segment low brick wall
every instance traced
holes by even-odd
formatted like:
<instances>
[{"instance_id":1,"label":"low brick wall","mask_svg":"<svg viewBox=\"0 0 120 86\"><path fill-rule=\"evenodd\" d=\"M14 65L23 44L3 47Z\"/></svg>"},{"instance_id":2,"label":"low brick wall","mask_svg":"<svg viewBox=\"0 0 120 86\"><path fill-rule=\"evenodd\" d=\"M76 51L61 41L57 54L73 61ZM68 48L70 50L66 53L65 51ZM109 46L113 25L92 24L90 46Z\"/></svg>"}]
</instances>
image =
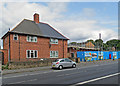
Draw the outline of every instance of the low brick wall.
<instances>
[{"instance_id":1,"label":"low brick wall","mask_svg":"<svg viewBox=\"0 0 120 86\"><path fill-rule=\"evenodd\" d=\"M51 66L52 62L56 59L58 58L43 58L45 59L40 58L43 60L38 59L35 61L36 60L32 61L28 60L28 61L21 60L21 61L16 60L16 61L11 60L11 62L9 64L8 69L14 69L27 68L38 67L47 66ZM76 58L69 58L72 60L76 62L76 60L79 64L79 60Z\"/></svg>"},{"instance_id":2,"label":"low brick wall","mask_svg":"<svg viewBox=\"0 0 120 86\"><path fill-rule=\"evenodd\" d=\"M51 64L55 59L45 59L37 61L32 61L18 62L10 62L8 68L9 69L15 69L26 68L39 67L46 66L50 66Z\"/></svg>"},{"instance_id":3,"label":"low brick wall","mask_svg":"<svg viewBox=\"0 0 120 86\"><path fill-rule=\"evenodd\" d=\"M75 62L80 63L80 58L74 58L70 57L68 58Z\"/></svg>"}]
</instances>

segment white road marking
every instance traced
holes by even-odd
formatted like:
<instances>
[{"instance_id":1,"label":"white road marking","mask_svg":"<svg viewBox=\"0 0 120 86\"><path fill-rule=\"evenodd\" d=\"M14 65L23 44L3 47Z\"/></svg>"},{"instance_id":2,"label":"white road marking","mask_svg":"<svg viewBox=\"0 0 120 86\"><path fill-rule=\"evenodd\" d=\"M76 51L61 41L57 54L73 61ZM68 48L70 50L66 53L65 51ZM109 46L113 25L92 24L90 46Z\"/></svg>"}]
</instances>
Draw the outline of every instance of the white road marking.
<instances>
[{"instance_id":1,"label":"white road marking","mask_svg":"<svg viewBox=\"0 0 120 86\"><path fill-rule=\"evenodd\" d=\"M35 81L38 79L31 79L33 80L22 81L18 82L10 83L8 84L17 84L26 82Z\"/></svg>"},{"instance_id":2,"label":"white road marking","mask_svg":"<svg viewBox=\"0 0 120 86\"><path fill-rule=\"evenodd\" d=\"M96 65L89 66L85 67L76 68L72 69L74 68L70 69L60 70L55 70L47 72L39 73L27 74L14 76L6 77L3 76L1 77L5 79L10 78L20 77L24 76L35 75L43 74L53 72L58 72L65 71L78 69L79 70L80 69L93 67L105 65L116 64L114 63L110 63L108 64Z\"/></svg>"},{"instance_id":3,"label":"white road marking","mask_svg":"<svg viewBox=\"0 0 120 86\"><path fill-rule=\"evenodd\" d=\"M113 74L105 76L98 78L86 81L78 83L74 85L70 85L72 86L76 86L79 85L84 84L95 81L107 78L114 76L119 75L120 73L116 73L114 74Z\"/></svg>"}]
</instances>

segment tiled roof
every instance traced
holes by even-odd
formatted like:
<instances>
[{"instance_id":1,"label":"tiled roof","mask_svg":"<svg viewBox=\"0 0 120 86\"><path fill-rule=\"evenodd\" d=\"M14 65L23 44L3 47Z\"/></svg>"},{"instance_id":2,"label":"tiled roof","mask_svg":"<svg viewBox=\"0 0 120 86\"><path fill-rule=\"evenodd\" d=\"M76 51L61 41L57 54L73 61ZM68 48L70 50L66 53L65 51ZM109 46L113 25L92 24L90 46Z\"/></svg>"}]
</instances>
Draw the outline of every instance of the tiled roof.
<instances>
[{"instance_id":1,"label":"tiled roof","mask_svg":"<svg viewBox=\"0 0 120 86\"><path fill-rule=\"evenodd\" d=\"M68 38L67 38L57 31L52 27L48 24L40 22L39 24L38 22L38 24L33 21L24 19L23 21L12 30L10 32L18 33L25 34L38 35L36 36L48 37L53 38L64 39L68 40Z\"/></svg>"}]
</instances>

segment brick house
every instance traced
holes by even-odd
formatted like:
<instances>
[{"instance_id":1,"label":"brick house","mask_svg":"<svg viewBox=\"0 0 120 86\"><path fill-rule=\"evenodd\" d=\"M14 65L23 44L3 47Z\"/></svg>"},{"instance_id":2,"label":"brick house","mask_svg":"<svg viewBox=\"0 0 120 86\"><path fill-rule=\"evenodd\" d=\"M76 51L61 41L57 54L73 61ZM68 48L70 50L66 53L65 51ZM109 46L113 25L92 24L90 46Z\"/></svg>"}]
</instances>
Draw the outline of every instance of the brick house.
<instances>
[{"instance_id":1,"label":"brick house","mask_svg":"<svg viewBox=\"0 0 120 86\"><path fill-rule=\"evenodd\" d=\"M94 47L96 46L91 42L81 42L83 43L70 44L68 46L68 51L67 49L68 53L67 55L68 57L77 58L77 51L98 51L98 49Z\"/></svg>"},{"instance_id":2,"label":"brick house","mask_svg":"<svg viewBox=\"0 0 120 86\"><path fill-rule=\"evenodd\" d=\"M87 48L95 48L95 46L92 42L88 41L90 42L85 42L79 43L79 46Z\"/></svg>"},{"instance_id":3,"label":"brick house","mask_svg":"<svg viewBox=\"0 0 120 86\"><path fill-rule=\"evenodd\" d=\"M3 50L7 50L5 54L4 52L4 64L5 64L10 61L25 61L32 60L32 61L36 60L40 60L42 58L67 58L67 40L70 40L64 36L48 24L41 22L39 22L39 14L35 13L34 16L34 21L25 19L19 23L16 27L9 31L2 37L3 41Z\"/></svg>"}]
</instances>

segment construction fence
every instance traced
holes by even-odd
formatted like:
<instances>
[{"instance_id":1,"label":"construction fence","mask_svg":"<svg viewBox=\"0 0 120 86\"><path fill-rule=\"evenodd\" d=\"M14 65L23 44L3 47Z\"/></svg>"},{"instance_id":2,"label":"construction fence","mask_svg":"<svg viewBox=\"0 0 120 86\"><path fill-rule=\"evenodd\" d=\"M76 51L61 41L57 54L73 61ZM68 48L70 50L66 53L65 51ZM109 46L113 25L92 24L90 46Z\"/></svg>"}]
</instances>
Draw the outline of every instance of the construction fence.
<instances>
[{"instance_id":1,"label":"construction fence","mask_svg":"<svg viewBox=\"0 0 120 86\"><path fill-rule=\"evenodd\" d=\"M80 61L89 61L100 60L111 59L115 60L113 59L119 59L120 57L120 51L77 51L77 58L80 58Z\"/></svg>"}]
</instances>

